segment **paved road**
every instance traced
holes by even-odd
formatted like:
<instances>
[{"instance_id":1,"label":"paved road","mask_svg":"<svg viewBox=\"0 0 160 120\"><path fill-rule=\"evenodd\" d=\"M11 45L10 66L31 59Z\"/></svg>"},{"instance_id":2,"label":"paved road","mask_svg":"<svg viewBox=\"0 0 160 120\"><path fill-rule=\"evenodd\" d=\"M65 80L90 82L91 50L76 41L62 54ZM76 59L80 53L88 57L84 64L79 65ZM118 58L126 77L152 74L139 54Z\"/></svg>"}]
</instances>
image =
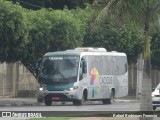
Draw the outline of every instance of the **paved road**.
<instances>
[{"instance_id":1,"label":"paved road","mask_svg":"<svg viewBox=\"0 0 160 120\"><path fill-rule=\"evenodd\" d=\"M139 109L139 102L114 102L113 104L109 105L104 105L100 102L89 102L82 104L84 105L79 106L75 106L71 103L68 103L70 102L64 104L60 102L55 102L57 103L53 103L52 106L45 106L44 104L32 106L24 105L26 106L8 106L0 107L0 111L8 111L6 110L15 111L138 111Z\"/></svg>"},{"instance_id":2,"label":"paved road","mask_svg":"<svg viewBox=\"0 0 160 120\"><path fill-rule=\"evenodd\" d=\"M28 101L27 105L25 102L22 106L23 101L20 105L13 105L16 103L10 105L0 106L0 109L1 113L7 111L11 112L17 119L23 119L21 118L17 118L15 113L19 113L22 115L26 115L22 113L28 112L27 113L27 115L31 113L39 113L43 116L41 117L48 116L75 116L73 115L77 116L86 115L90 114L92 117L93 113L95 114L101 114L99 113L108 114L117 112L115 111L119 112L115 114L119 114L122 110L122 112L130 111L139 111L139 101L135 100L121 100L117 99L113 104L109 105L103 105L102 102L87 102L85 103L81 106L75 106L71 103L67 103L63 104L60 102L53 103L52 106L46 106L43 104L30 104L34 101ZM15 118L0 118L0 120L11 120L15 119ZM106 120L104 119L103 119L101 120ZM118 118L117 120L119 120ZM45 112L42 112L43 111ZM113 113L112 115L113 116Z\"/></svg>"}]
</instances>

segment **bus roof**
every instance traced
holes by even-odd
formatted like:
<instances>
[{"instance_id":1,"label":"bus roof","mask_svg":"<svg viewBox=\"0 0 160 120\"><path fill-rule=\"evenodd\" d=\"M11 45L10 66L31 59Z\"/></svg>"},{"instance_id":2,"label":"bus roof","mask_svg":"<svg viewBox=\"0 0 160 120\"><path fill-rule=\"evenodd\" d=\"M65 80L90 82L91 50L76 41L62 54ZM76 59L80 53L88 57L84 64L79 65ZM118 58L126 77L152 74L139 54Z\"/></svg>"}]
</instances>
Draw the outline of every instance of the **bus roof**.
<instances>
[{"instance_id":1,"label":"bus roof","mask_svg":"<svg viewBox=\"0 0 160 120\"><path fill-rule=\"evenodd\" d=\"M121 53L116 51L107 52L105 48L95 48L97 49L93 48L76 48L74 49L63 51L49 52L44 55L44 56L48 56L61 55L80 55L78 56L83 55L81 56L86 55L110 55L113 56L111 55L116 56L126 56L126 54L125 53Z\"/></svg>"},{"instance_id":2,"label":"bus roof","mask_svg":"<svg viewBox=\"0 0 160 120\"><path fill-rule=\"evenodd\" d=\"M44 55L44 56L48 56L61 55L80 55L82 53L80 51L72 50L65 50L67 51L63 51L49 52Z\"/></svg>"}]
</instances>

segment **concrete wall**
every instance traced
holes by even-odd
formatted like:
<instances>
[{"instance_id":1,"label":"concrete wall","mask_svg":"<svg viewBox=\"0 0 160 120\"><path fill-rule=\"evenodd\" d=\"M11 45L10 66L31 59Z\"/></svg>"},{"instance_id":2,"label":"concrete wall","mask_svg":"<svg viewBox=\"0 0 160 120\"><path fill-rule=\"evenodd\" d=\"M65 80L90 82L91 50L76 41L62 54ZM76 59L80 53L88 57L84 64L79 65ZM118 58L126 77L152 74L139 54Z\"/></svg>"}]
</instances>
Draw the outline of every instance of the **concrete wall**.
<instances>
[{"instance_id":1,"label":"concrete wall","mask_svg":"<svg viewBox=\"0 0 160 120\"><path fill-rule=\"evenodd\" d=\"M138 73L137 68L137 64L130 64L129 67L129 85L128 83L129 87L129 95L136 95L137 93L138 85L137 82L138 82L137 75L138 75L137 71ZM159 82L160 84L160 71L153 69L151 69L151 74L152 84L152 88L155 88L158 84Z\"/></svg>"},{"instance_id":2,"label":"concrete wall","mask_svg":"<svg viewBox=\"0 0 160 120\"><path fill-rule=\"evenodd\" d=\"M0 64L0 96L5 96L16 97L20 95L18 94L22 92L20 91L35 91L37 88L38 84L36 80L32 74L19 62L12 64L11 63L7 64L6 63Z\"/></svg>"}]
</instances>

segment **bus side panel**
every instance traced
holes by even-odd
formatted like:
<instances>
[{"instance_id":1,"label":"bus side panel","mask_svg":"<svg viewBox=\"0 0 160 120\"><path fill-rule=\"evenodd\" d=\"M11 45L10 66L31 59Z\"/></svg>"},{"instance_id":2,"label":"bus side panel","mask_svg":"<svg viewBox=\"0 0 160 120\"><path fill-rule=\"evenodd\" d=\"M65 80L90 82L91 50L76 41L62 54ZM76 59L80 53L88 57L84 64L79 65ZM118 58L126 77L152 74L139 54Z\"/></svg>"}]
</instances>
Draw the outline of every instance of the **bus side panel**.
<instances>
[{"instance_id":1,"label":"bus side panel","mask_svg":"<svg viewBox=\"0 0 160 120\"><path fill-rule=\"evenodd\" d=\"M94 55L89 55L87 56L88 70L87 76L88 76L86 80L87 84L86 88L88 89L88 99L100 99L109 98L112 88L115 89L115 97L120 97L128 95L128 73L127 64L127 60L126 56L112 55L103 55L98 54Z\"/></svg>"},{"instance_id":2,"label":"bus side panel","mask_svg":"<svg viewBox=\"0 0 160 120\"><path fill-rule=\"evenodd\" d=\"M125 75L127 76L118 76L114 77L114 83L113 83L115 87L116 92L115 93L115 98L124 97L122 96L127 96L128 94L128 81L127 77L129 76Z\"/></svg>"},{"instance_id":3,"label":"bus side panel","mask_svg":"<svg viewBox=\"0 0 160 120\"><path fill-rule=\"evenodd\" d=\"M128 94L128 71L127 64L127 60L126 56L114 56L112 59L111 65L112 67L112 73L114 77L113 84L115 87L116 92L115 93L115 97L117 98L125 96L129 95Z\"/></svg>"},{"instance_id":4,"label":"bus side panel","mask_svg":"<svg viewBox=\"0 0 160 120\"><path fill-rule=\"evenodd\" d=\"M108 69L107 67L106 69L106 62L107 62L104 56L100 55L92 55L88 56L88 73L89 77L88 84L88 99L100 99L109 98L110 96L111 90L112 82L109 81L112 79L112 78L106 74Z\"/></svg>"},{"instance_id":5,"label":"bus side panel","mask_svg":"<svg viewBox=\"0 0 160 120\"><path fill-rule=\"evenodd\" d=\"M91 99L100 99L109 98L110 96L111 89L113 85L109 83L107 83L107 79L110 78L103 75L100 75L98 80L94 80L94 82L91 80L90 79L89 87L88 85L89 91L88 98ZM90 78L92 77L91 75ZM93 83L91 83L92 81Z\"/></svg>"}]
</instances>

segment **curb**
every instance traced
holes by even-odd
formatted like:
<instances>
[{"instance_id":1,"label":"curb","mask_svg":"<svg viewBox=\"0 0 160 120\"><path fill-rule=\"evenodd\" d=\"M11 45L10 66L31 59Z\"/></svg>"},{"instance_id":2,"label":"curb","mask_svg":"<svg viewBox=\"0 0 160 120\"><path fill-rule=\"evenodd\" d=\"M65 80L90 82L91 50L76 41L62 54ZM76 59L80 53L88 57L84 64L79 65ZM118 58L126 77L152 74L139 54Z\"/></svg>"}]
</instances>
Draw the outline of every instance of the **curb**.
<instances>
[{"instance_id":1,"label":"curb","mask_svg":"<svg viewBox=\"0 0 160 120\"><path fill-rule=\"evenodd\" d=\"M136 99L127 99L129 100L123 99L115 99L116 102L138 102L140 100Z\"/></svg>"}]
</instances>

